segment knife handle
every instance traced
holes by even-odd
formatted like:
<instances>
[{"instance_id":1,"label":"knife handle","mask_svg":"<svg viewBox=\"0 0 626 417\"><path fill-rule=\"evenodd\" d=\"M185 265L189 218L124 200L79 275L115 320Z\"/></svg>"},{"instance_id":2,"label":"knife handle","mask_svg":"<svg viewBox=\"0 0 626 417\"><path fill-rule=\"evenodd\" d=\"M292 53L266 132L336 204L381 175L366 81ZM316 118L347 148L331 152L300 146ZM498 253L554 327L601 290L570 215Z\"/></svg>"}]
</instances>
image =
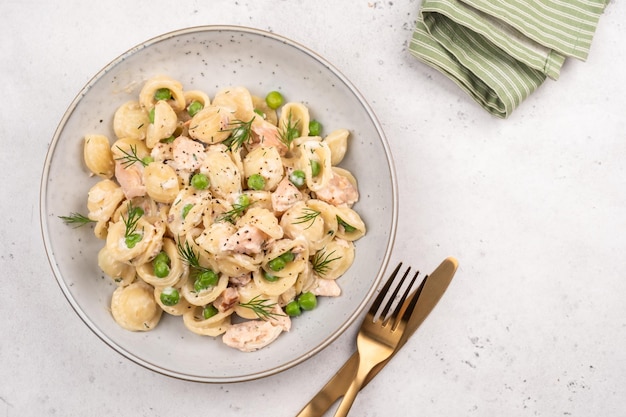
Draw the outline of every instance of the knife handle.
<instances>
[{"instance_id":1,"label":"knife handle","mask_svg":"<svg viewBox=\"0 0 626 417\"><path fill-rule=\"evenodd\" d=\"M342 367L295 417L320 417L340 398L345 394L357 370L359 363L359 357L358 352L354 352ZM392 357L377 365L368 374L363 385L364 388L378 373L387 363Z\"/></svg>"},{"instance_id":2,"label":"knife handle","mask_svg":"<svg viewBox=\"0 0 626 417\"><path fill-rule=\"evenodd\" d=\"M344 395L351 382L352 378L355 374L359 363L359 355L356 351L353 354L338 372L334 376L311 400L295 417L321 417L340 397Z\"/></svg>"}]
</instances>

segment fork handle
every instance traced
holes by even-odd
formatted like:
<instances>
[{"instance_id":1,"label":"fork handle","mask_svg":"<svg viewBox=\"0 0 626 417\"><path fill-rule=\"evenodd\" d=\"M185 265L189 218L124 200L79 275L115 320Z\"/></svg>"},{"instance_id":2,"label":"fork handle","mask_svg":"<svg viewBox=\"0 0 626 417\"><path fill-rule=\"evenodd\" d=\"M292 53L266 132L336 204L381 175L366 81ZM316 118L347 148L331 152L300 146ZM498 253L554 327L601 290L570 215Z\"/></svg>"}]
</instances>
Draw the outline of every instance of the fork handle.
<instances>
[{"instance_id":1,"label":"fork handle","mask_svg":"<svg viewBox=\"0 0 626 417\"><path fill-rule=\"evenodd\" d=\"M338 408L335 414L335 417L346 417L358 393L363 385L368 374L374 366L369 364L365 364L361 362L356 375L354 379L349 387Z\"/></svg>"}]
</instances>

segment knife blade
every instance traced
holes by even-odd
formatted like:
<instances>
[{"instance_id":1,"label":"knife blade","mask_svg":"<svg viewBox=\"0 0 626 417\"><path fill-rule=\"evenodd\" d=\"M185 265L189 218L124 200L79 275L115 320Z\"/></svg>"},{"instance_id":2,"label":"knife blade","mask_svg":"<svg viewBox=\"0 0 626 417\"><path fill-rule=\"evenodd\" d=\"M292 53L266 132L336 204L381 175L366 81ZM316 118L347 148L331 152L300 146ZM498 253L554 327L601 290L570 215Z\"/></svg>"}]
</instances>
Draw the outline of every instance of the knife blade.
<instances>
[{"instance_id":1,"label":"knife blade","mask_svg":"<svg viewBox=\"0 0 626 417\"><path fill-rule=\"evenodd\" d=\"M367 385L400 349L417 329L433 309L440 299L451 281L458 267L458 261L452 257L448 257L428 276L424 280L413 296L418 296L417 305L409 320L405 331L398 346L389 359L376 366L368 375L363 386ZM320 417L340 398L345 394L356 372L359 362L358 352L355 352L335 375L295 417Z\"/></svg>"}]
</instances>

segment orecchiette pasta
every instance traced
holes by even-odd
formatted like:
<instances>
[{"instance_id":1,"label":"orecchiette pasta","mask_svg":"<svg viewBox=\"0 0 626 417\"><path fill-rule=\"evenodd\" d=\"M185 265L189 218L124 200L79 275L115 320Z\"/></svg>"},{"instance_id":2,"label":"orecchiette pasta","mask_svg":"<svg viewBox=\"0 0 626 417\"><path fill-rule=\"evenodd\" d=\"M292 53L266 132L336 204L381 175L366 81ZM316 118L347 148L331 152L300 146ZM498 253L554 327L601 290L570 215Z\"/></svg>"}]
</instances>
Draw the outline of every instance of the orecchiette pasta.
<instances>
[{"instance_id":1,"label":"orecchiette pasta","mask_svg":"<svg viewBox=\"0 0 626 417\"><path fill-rule=\"evenodd\" d=\"M301 313L299 301L302 294L333 297L341 295L340 279L355 259L355 241L367 233L365 224L353 206L358 200L358 184L351 172L338 167L348 148L348 129L336 129L326 136L309 137L310 110L303 103L289 102L276 110L244 87L224 87L211 98L202 90L185 90L180 82L164 75L147 80L136 100L122 104L113 115L114 145L103 134L86 134L84 144L84 160L91 173L102 177L87 193L88 218L96 223L93 233L106 242L97 257L98 266L117 283L110 302L113 319L123 328L133 331L146 331L156 327L163 313L180 317L188 330L202 336L221 337L225 345L248 352L268 345L291 327L290 317Z\"/></svg>"},{"instance_id":2,"label":"orecchiette pasta","mask_svg":"<svg viewBox=\"0 0 626 417\"><path fill-rule=\"evenodd\" d=\"M213 105L226 109L230 112L232 118L242 121L247 121L251 119L255 116L252 97L249 91L243 87L228 87L217 92L213 100Z\"/></svg>"},{"instance_id":3,"label":"orecchiette pasta","mask_svg":"<svg viewBox=\"0 0 626 417\"><path fill-rule=\"evenodd\" d=\"M160 100L154 106L151 115L150 122L147 129L146 138L146 144L149 148L153 148L160 140L169 138L176 130L178 120L175 110L166 101Z\"/></svg>"},{"instance_id":4,"label":"orecchiette pasta","mask_svg":"<svg viewBox=\"0 0 626 417\"><path fill-rule=\"evenodd\" d=\"M108 179L112 177L114 173L114 164L111 153L109 139L103 135L88 135L85 137L84 152L84 159L87 166L93 174Z\"/></svg>"},{"instance_id":5,"label":"orecchiette pasta","mask_svg":"<svg viewBox=\"0 0 626 417\"><path fill-rule=\"evenodd\" d=\"M173 168L164 163L155 161L149 164L144 168L143 177L147 194L154 200L159 203L170 203L174 201L179 192L179 182L177 174Z\"/></svg>"},{"instance_id":6,"label":"orecchiette pasta","mask_svg":"<svg viewBox=\"0 0 626 417\"><path fill-rule=\"evenodd\" d=\"M260 146L250 151L243 159L244 178L249 179L252 175L259 174L265 179L265 184L263 190L274 191L284 176L284 169L281 157L278 151L275 147Z\"/></svg>"},{"instance_id":7,"label":"orecchiette pasta","mask_svg":"<svg viewBox=\"0 0 626 417\"><path fill-rule=\"evenodd\" d=\"M214 105L210 105L205 107L193 116L189 123L189 136L206 144L215 144L224 141L230 134L228 128L230 121L230 115L228 111Z\"/></svg>"},{"instance_id":8,"label":"orecchiette pasta","mask_svg":"<svg viewBox=\"0 0 626 417\"><path fill-rule=\"evenodd\" d=\"M346 129L339 129L332 132L324 138L324 142L327 144L330 149L331 153L331 164L334 166L340 164L344 157L348 147L348 143L349 131Z\"/></svg>"},{"instance_id":9,"label":"orecchiette pasta","mask_svg":"<svg viewBox=\"0 0 626 417\"><path fill-rule=\"evenodd\" d=\"M163 311L159 306L153 294L154 291L152 287L142 281L136 281L127 286L119 286L113 293L111 303L111 311L114 318L119 325L128 330L135 331L147 331L153 329L159 322Z\"/></svg>"},{"instance_id":10,"label":"orecchiette pasta","mask_svg":"<svg viewBox=\"0 0 626 417\"><path fill-rule=\"evenodd\" d=\"M146 132L149 125L149 115L141 106L138 101L129 101L118 108L114 115L113 124L114 133L118 139L126 138L142 140L146 138Z\"/></svg>"},{"instance_id":11,"label":"orecchiette pasta","mask_svg":"<svg viewBox=\"0 0 626 417\"><path fill-rule=\"evenodd\" d=\"M146 81L139 95L139 102L144 110L148 113L154 108L159 101L163 101L170 105L175 112L181 112L185 107L185 98L182 85L179 81L173 79L167 76L156 76ZM163 91L167 90L167 95L164 99L159 99L159 90Z\"/></svg>"}]
</instances>

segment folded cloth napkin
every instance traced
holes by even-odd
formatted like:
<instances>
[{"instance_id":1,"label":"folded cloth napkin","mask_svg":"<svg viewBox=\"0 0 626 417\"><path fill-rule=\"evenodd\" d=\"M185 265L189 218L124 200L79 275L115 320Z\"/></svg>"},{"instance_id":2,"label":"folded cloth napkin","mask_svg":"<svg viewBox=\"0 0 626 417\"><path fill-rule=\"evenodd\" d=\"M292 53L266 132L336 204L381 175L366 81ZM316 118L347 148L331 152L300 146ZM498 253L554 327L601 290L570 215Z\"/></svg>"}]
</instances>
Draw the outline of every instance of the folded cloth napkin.
<instances>
[{"instance_id":1,"label":"folded cloth napkin","mask_svg":"<svg viewBox=\"0 0 626 417\"><path fill-rule=\"evenodd\" d=\"M454 81L488 111L499 117L505 118L548 78L558 79L561 67L567 57L586 60L599 19L610 0L423 0L410 45L410 51L415 57L439 70Z\"/></svg>"}]
</instances>

